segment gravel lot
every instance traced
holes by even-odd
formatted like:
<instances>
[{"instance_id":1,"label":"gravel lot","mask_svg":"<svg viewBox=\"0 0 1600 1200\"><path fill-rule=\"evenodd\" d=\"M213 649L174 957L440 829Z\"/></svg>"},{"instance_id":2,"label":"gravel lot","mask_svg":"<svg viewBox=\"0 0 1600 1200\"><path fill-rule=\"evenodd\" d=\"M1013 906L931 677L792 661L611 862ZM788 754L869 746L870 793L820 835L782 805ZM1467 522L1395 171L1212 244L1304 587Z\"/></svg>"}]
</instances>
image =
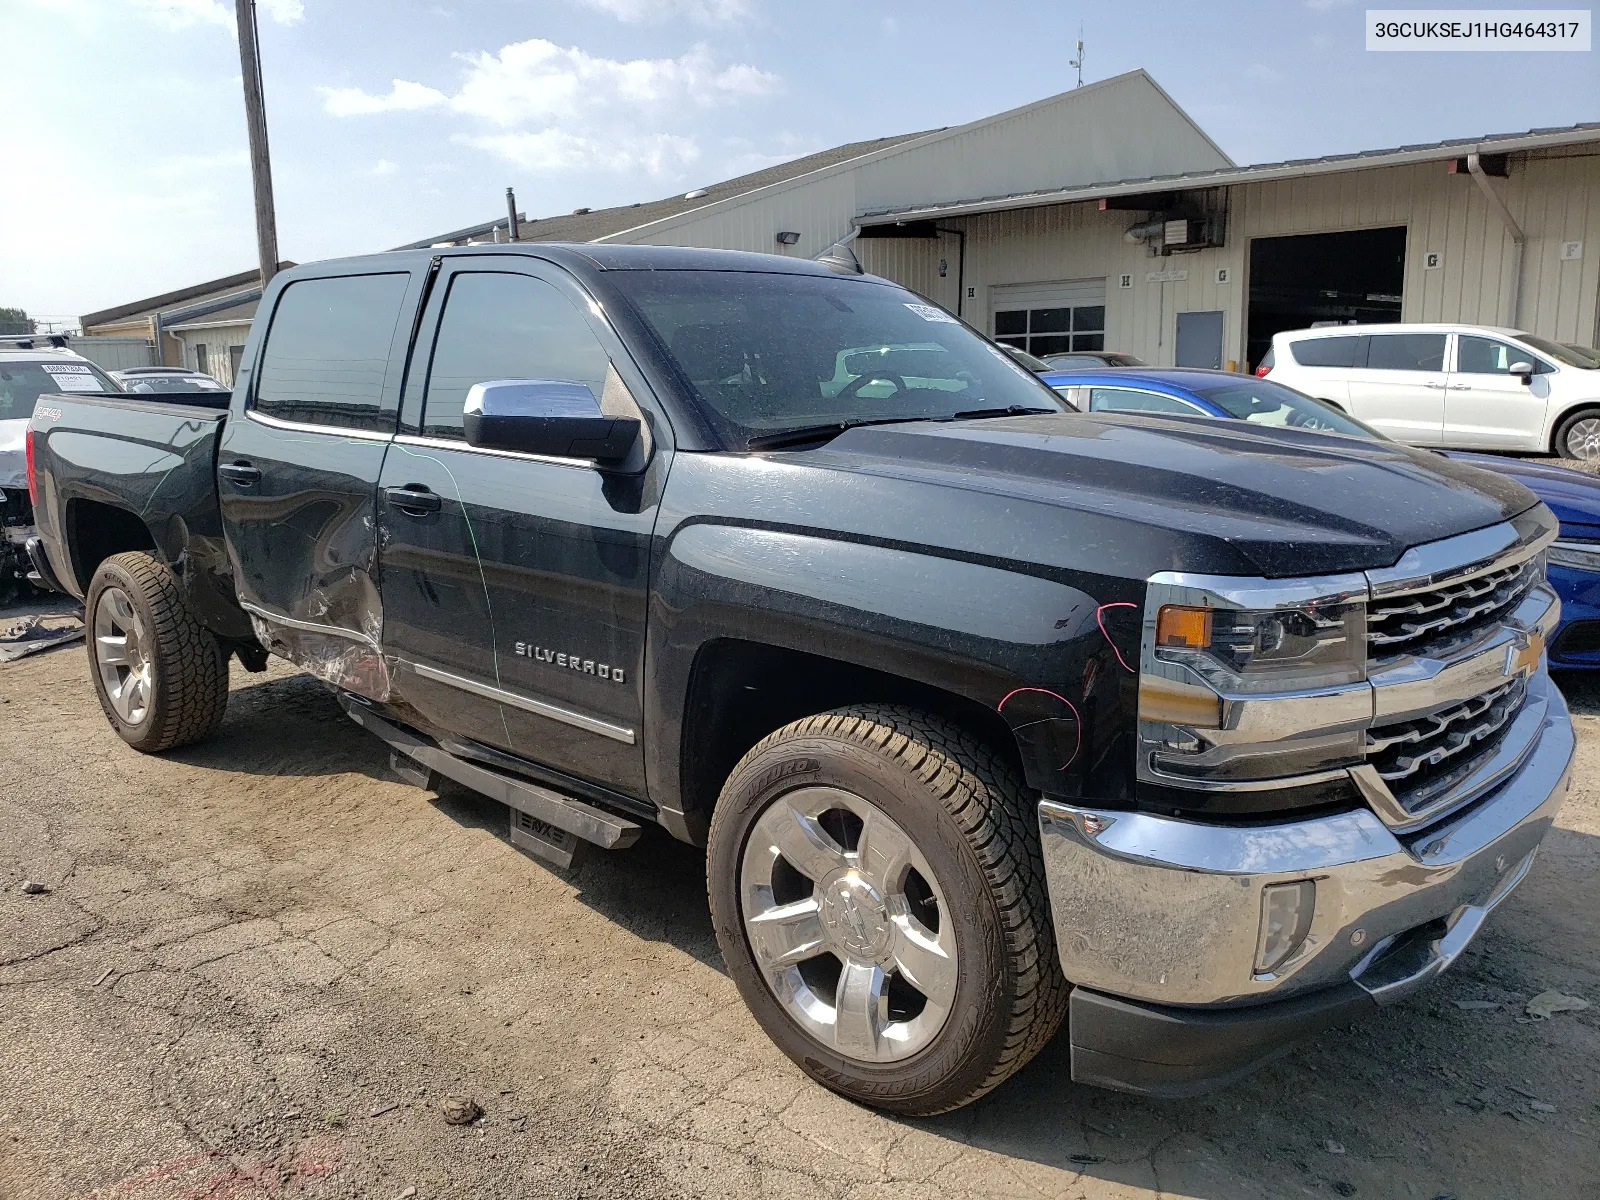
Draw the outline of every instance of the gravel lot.
<instances>
[{"instance_id":1,"label":"gravel lot","mask_svg":"<svg viewBox=\"0 0 1600 1200\"><path fill-rule=\"evenodd\" d=\"M1564 679L1580 728L1577 783L1530 879L1443 983L1378 1020L1326 1035L1245 1083L1204 1100L1162 1104L1070 1086L1063 1038L1006 1086L970 1109L929 1121L896 1121L850 1105L806 1081L759 1033L723 972L705 906L702 855L659 835L559 874L515 852L504 839L504 809L451 786L438 796L396 781L381 745L346 720L323 687L278 665L265 677L236 672L228 720L214 741L155 760L126 749L98 712L80 645L0 666L0 1197L209 1198L520 1196L1071 1197L1575 1197L1600 1195L1600 792L1600 686ZM1549 988L1591 999L1595 1007L1536 1023L1521 1016L1527 999ZM450 1094L473 1097L486 1114L475 1126L447 1125L438 1106ZM52 890L24 895L25 878Z\"/></svg>"}]
</instances>

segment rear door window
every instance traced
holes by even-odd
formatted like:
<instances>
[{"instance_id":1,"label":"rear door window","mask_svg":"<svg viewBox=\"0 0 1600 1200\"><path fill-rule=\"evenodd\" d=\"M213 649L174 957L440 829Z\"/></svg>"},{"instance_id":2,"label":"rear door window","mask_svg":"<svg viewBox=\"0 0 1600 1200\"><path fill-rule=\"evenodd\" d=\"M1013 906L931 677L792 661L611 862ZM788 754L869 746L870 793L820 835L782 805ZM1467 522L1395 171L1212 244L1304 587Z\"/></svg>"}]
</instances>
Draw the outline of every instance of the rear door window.
<instances>
[{"instance_id":1,"label":"rear door window","mask_svg":"<svg viewBox=\"0 0 1600 1200\"><path fill-rule=\"evenodd\" d=\"M1290 343L1291 354L1298 365L1306 367L1339 368L1349 368L1365 365L1367 337L1353 335L1309 338Z\"/></svg>"},{"instance_id":2,"label":"rear door window","mask_svg":"<svg viewBox=\"0 0 1600 1200\"><path fill-rule=\"evenodd\" d=\"M404 273L302 279L289 285L278 300L262 356L253 407L264 415L295 422L383 432L393 431L396 410L384 400L391 351L410 277Z\"/></svg>"},{"instance_id":3,"label":"rear door window","mask_svg":"<svg viewBox=\"0 0 1600 1200\"><path fill-rule=\"evenodd\" d=\"M1370 369L1427 372L1442 372L1446 342L1446 334L1420 334L1383 334L1371 335L1366 366Z\"/></svg>"},{"instance_id":4,"label":"rear door window","mask_svg":"<svg viewBox=\"0 0 1600 1200\"><path fill-rule=\"evenodd\" d=\"M1090 411L1151 412L1191 415L1203 415L1201 410L1194 404L1168 395L1126 388L1104 387L1089 388Z\"/></svg>"}]
</instances>

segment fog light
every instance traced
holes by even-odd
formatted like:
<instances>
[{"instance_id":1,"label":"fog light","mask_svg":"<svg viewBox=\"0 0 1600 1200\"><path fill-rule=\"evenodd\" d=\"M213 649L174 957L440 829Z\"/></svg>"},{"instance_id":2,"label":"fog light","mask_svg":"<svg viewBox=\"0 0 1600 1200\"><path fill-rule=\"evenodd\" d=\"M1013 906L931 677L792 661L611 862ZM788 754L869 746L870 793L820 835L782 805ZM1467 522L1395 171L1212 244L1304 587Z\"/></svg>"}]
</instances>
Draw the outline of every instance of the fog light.
<instances>
[{"instance_id":1,"label":"fog light","mask_svg":"<svg viewBox=\"0 0 1600 1200\"><path fill-rule=\"evenodd\" d=\"M1261 918L1255 969L1258 974L1271 973L1288 961L1302 946L1310 930L1315 908L1315 883L1308 880L1294 883L1271 885L1263 889Z\"/></svg>"}]
</instances>

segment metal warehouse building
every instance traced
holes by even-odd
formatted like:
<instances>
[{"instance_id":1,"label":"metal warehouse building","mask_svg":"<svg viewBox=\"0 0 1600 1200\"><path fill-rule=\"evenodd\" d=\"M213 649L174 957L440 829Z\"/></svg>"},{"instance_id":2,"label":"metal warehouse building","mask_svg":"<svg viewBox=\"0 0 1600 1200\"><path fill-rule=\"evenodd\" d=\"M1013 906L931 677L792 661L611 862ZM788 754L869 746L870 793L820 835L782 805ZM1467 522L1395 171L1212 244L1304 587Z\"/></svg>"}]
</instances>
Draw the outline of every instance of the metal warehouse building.
<instances>
[{"instance_id":1,"label":"metal warehouse building","mask_svg":"<svg viewBox=\"0 0 1600 1200\"><path fill-rule=\"evenodd\" d=\"M897 280L999 338L1039 354L1075 349L1123 349L1158 365L1248 366L1257 363L1276 331L1328 322L1439 321L1516 326L1557 341L1596 345L1600 332L1600 123L1265 165L1238 166L1141 70L963 125L845 145L663 200L525 221L522 239L693 245L816 257L844 241L867 271ZM201 362L226 379L254 306L249 274L84 317L85 333L143 332L189 366ZM415 245L500 240L504 218Z\"/></svg>"},{"instance_id":2,"label":"metal warehouse building","mask_svg":"<svg viewBox=\"0 0 1600 1200\"><path fill-rule=\"evenodd\" d=\"M530 222L524 238L707 246L813 256L846 239L867 271L896 279L998 337L1038 353L1094 347L1129 351L1159 365L1243 366L1257 361L1276 331L1324 322L1451 321L1520 327L1558 341L1595 345L1600 292L1600 124L1255 166L1238 166L1141 70L962 126L845 147L669 200Z\"/></svg>"}]
</instances>

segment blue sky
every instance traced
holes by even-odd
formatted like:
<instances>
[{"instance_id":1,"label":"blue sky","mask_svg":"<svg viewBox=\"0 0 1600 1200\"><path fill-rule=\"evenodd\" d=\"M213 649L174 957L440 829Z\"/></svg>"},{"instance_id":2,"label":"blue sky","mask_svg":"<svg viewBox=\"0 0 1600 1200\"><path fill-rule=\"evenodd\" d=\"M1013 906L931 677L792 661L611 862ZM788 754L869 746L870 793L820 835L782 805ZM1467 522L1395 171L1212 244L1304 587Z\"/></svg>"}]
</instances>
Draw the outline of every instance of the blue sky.
<instances>
[{"instance_id":1,"label":"blue sky","mask_svg":"<svg viewBox=\"0 0 1600 1200\"><path fill-rule=\"evenodd\" d=\"M258 0L282 254L298 261L375 250L497 217L509 184L530 216L656 198L842 142L964 122L1069 88L1080 20L1087 45L1086 80L1144 66L1237 162L1265 161L1600 119L1600 63L1595 54L1377 54L1364 51L1363 7L1339 0L1269 0L1201 5L932 0L914 5L847 0ZM231 0L0 0L0 105L7 133L0 144L0 302L48 315L77 314L252 267L255 245Z\"/></svg>"}]
</instances>

